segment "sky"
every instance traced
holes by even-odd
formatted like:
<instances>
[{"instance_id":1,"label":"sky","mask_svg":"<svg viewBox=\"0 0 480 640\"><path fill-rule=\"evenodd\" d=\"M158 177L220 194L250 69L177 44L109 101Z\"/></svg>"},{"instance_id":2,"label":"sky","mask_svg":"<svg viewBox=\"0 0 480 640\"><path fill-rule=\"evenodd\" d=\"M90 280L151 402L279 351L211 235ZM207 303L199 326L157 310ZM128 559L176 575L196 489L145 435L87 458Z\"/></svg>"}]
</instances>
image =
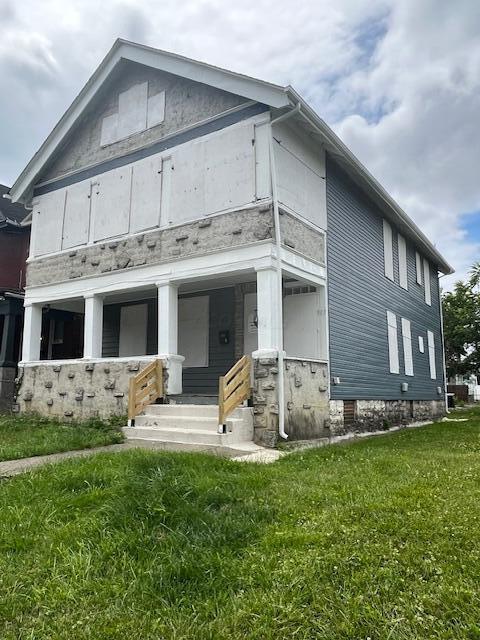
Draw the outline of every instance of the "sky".
<instances>
[{"instance_id":1,"label":"sky","mask_svg":"<svg viewBox=\"0 0 480 640\"><path fill-rule=\"evenodd\" d=\"M282 85L291 84L328 123L434 243L457 272L441 281L446 288L466 275L471 265L480 259L480 0L367 0L245 0L234 2L215 0L51 0L0 0L0 182L11 185L107 52L118 36L184 55Z\"/></svg>"}]
</instances>

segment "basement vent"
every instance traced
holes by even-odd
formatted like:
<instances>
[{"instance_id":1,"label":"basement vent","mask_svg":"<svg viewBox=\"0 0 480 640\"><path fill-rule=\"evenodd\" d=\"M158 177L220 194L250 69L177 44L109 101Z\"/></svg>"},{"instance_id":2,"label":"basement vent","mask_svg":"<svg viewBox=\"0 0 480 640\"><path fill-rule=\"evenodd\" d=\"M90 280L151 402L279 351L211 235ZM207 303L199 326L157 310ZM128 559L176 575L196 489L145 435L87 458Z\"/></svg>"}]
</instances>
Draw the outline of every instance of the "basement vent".
<instances>
[{"instance_id":1,"label":"basement vent","mask_svg":"<svg viewBox=\"0 0 480 640\"><path fill-rule=\"evenodd\" d=\"M355 412L356 400L344 400L344 425L345 427L349 426L353 426L355 419Z\"/></svg>"},{"instance_id":2,"label":"basement vent","mask_svg":"<svg viewBox=\"0 0 480 640\"><path fill-rule=\"evenodd\" d=\"M316 286L303 285L305 286L293 286L284 288L284 295L286 296L302 294L311 293L316 293Z\"/></svg>"}]
</instances>

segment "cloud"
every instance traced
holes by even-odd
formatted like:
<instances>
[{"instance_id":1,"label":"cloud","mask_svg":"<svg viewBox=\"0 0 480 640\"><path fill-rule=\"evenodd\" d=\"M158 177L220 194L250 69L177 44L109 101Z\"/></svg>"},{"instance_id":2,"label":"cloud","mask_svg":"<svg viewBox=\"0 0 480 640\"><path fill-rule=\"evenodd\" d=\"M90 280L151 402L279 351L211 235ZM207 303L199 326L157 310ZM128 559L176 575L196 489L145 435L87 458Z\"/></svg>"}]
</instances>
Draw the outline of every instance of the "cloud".
<instances>
[{"instance_id":1,"label":"cloud","mask_svg":"<svg viewBox=\"0 0 480 640\"><path fill-rule=\"evenodd\" d=\"M0 0L0 75L2 79L0 180L11 184L65 110L118 36L172 51L281 84L292 84L311 103L445 254L461 277L473 260L479 258L480 248L463 227L463 214L480 210L480 183L478 179L480 128L477 124L480 111L480 4L475 0L421 0L302 0L296 4L282 0L246 0L237 4L216 0L161 0L105 0L100 8L97 0L56 0L11 2Z\"/></svg>"}]
</instances>

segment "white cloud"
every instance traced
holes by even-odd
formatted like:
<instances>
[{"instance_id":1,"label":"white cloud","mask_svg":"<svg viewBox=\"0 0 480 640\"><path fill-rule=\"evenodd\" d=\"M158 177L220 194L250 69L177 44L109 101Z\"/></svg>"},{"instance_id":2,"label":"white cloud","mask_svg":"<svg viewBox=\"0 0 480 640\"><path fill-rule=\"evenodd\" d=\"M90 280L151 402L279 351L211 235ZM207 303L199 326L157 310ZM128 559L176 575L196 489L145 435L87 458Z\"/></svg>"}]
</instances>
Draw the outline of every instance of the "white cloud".
<instances>
[{"instance_id":1,"label":"white cloud","mask_svg":"<svg viewBox=\"0 0 480 640\"><path fill-rule=\"evenodd\" d=\"M480 128L477 124L480 111L480 4L475 0L421 0L301 0L297 4L282 0L245 0L238 4L217 0L162 0L106 0L100 5L97 0L17 0L0 0L0 75L2 79L0 181L12 182L81 88L118 36L163 48L275 82L293 84L337 132L446 255L461 274L479 253L479 247L465 238L459 226L460 214L480 208L480 183L478 179Z\"/></svg>"}]
</instances>

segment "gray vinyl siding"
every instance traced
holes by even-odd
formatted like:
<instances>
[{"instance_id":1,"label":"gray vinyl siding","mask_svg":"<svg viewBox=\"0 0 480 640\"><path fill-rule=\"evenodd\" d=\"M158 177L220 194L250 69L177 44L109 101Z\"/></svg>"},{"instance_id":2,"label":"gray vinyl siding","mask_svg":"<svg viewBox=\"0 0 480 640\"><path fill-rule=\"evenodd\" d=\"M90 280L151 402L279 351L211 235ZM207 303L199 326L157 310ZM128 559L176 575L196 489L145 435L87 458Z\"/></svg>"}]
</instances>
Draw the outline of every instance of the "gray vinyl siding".
<instances>
[{"instance_id":1,"label":"gray vinyl siding","mask_svg":"<svg viewBox=\"0 0 480 640\"><path fill-rule=\"evenodd\" d=\"M436 388L443 385L443 364L439 302L439 286L436 268L430 263L431 307L425 303L424 284L418 285L416 281L415 246L406 237L408 291L400 287L398 264L398 233L393 224L394 283L385 276L384 270L382 214L332 160L327 158L327 207L328 225L327 248L330 357L330 376L340 378L340 385L331 385L331 398L336 399L398 399L427 400L440 398ZM400 374L392 374L389 369L388 340L386 310L396 314ZM401 322L402 317L411 321L411 328L414 377L405 375ZM437 376L434 381L430 377L427 330L434 332ZM418 335L424 337L425 353L419 353ZM408 392L401 392L401 382L409 382Z\"/></svg>"}]
</instances>

